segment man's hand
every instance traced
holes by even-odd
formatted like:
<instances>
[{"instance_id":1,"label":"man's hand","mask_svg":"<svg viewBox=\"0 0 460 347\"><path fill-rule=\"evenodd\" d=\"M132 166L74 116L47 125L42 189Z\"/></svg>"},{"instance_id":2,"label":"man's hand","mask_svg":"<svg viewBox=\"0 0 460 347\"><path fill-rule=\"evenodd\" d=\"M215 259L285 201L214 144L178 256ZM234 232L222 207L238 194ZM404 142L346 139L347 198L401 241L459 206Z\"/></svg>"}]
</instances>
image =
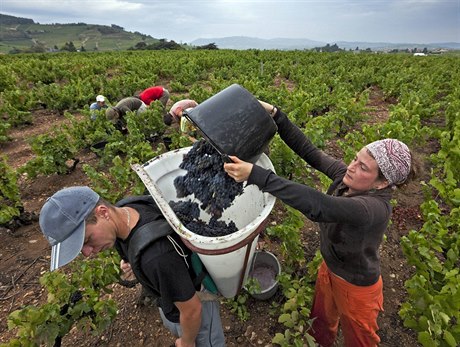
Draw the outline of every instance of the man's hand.
<instances>
[{"instance_id":1,"label":"man's hand","mask_svg":"<svg viewBox=\"0 0 460 347\"><path fill-rule=\"evenodd\" d=\"M182 331L182 336L176 340L176 346L185 347L195 347L195 341L200 329L201 323L201 317L202 307L201 302L196 293L192 298L184 302L174 302L175 306L179 309L180 315L180 324Z\"/></svg>"},{"instance_id":2,"label":"man's hand","mask_svg":"<svg viewBox=\"0 0 460 347\"><path fill-rule=\"evenodd\" d=\"M121 260L120 265L120 267L123 273L122 277L124 281L125 280L131 281L136 279L136 278L132 270L130 263L126 262L123 260Z\"/></svg>"},{"instance_id":3,"label":"man's hand","mask_svg":"<svg viewBox=\"0 0 460 347\"><path fill-rule=\"evenodd\" d=\"M182 338L177 338L179 339L176 339L175 343L175 347L195 347L195 343L191 344L184 344Z\"/></svg>"},{"instance_id":4,"label":"man's hand","mask_svg":"<svg viewBox=\"0 0 460 347\"><path fill-rule=\"evenodd\" d=\"M230 156L230 159L232 159L233 163L224 163L224 169L228 174L231 178L232 178L237 182L241 182L246 181L249 177L253 167L252 163L245 162L239 159L238 157L234 156Z\"/></svg>"}]
</instances>

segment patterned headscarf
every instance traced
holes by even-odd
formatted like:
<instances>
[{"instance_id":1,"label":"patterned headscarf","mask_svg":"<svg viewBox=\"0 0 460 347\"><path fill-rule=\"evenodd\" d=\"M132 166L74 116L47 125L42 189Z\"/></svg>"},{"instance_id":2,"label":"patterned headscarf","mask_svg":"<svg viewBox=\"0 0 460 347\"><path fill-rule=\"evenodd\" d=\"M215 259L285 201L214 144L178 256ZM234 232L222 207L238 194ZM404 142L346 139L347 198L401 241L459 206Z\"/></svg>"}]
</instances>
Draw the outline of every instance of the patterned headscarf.
<instances>
[{"instance_id":1,"label":"patterned headscarf","mask_svg":"<svg viewBox=\"0 0 460 347\"><path fill-rule=\"evenodd\" d=\"M365 147L371 152L384 176L386 178L390 185L399 184L405 181L409 174L411 166L411 155L408 147L401 141L394 139L386 139L373 142Z\"/></svg>"}]
</instances>

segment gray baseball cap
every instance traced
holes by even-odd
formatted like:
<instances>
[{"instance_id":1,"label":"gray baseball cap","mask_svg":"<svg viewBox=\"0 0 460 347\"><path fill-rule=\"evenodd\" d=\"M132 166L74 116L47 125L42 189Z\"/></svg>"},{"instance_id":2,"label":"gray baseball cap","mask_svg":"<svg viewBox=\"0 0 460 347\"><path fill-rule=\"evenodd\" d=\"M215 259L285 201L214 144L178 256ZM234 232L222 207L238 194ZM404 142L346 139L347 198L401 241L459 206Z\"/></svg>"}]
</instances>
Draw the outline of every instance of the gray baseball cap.
<instances>
[{"instance_id":1,"label":"gray baseball cap","mask_svg":"<svg viewBox=\"0 0 460 347\"><path fill-rule=\"evenodd\" d=\"M44 235L52 247L50 271L52 271L72 261L80 252L83 246L85 235L85 220L94 208L99 200L99 195L88 187L82 186L65 188L57 192L46 201L41 210L39 218L40 227Z\"/></svg>"}]
</instances>

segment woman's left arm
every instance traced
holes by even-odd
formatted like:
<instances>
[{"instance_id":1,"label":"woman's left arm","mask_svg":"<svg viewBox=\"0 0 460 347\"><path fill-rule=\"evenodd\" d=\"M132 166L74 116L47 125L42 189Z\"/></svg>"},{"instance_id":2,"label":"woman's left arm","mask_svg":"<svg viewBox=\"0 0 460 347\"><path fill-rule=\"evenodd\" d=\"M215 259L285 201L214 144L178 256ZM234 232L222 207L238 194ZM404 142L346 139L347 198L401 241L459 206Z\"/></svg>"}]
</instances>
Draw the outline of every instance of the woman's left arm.
<instances>
[{"instance_id":1,"label":"woman's left arm","mask_svg":"<svg viewBox=\"0 0 460 347\"><path fill-rule=\"evenodd\" d=\"M234 156L230 156L234 163L224 163L224 170L234 179L238 182L248 181L248 185L253 184L257 185L263 192L267 192L280 199L285 203L301 212L308 218L313 221L320 222L327 222L361 224L369 222L369 214L366 205L358 199L331 196L318 191L308 186L293 182L278 176L270 170L245 162Z\"/></svg>"}]
</instances>

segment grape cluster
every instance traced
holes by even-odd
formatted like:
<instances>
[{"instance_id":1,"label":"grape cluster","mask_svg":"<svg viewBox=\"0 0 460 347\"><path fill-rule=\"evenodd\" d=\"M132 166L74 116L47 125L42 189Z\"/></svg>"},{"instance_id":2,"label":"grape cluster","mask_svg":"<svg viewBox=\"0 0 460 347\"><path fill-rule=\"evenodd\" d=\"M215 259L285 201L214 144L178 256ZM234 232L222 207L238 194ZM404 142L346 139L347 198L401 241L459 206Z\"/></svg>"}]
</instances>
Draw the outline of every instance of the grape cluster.
<instances>
[{"instance_id":1,"label":"grape cluster","mask_svg":"<svg viewBox=\"0 0 460 347\"><path fill-rule=\"evenodd\" d=\"M83 298L82 292L77 290L73 293L72 294L70 298L70 302L71 304L75 304Z\"/></svg>"},{"instance_id":2,"label":"grape cluster","mask_svg":"<svg viewBox=\"0 0 460 347\"><path fill-rule=\"evenodd\" d=\"M215 149L209 143L204 140L200 140L195 143L190 151L184 155L180 168L187 171L186 176L179 176L175 178L174 183L176 189L177 197L181 198L193 194L201 203L200 208L217 218L221 217L223 210L230 206L236 196L240 195L243 191L243 183L237 183L230 177L226 173L223 168L223 159Z\"/></svg>"},{"instance_id":3,"label":"grape cluster","mask_svg":"<svg viewBox=\"0 0 460 347\"><path fill-rule=\"evenodd\" d=\"M218 221L216 217L211 217L209 224L199 219L199 213L200 211L197 203L190 200L186 201L170 201L169 203L173 210L186 228L196 234L209 237L224 236L232 233L238 230L233 221L228 224L223 221Z\"/></svg>"},{"instance_id":4,"label":"grape cluster","mask_svg":"<svg viewBox=\"0 0 460 347\"><path fill-rule=\"evenodd\" d=\"M223 168L224 161L218 152L206 140L201 140L194 143L192 148L184 157L182 162L179 167L187 171L186 175L176 177L174 181L177 197L182 198L192 194L201 202L200 206L195 202L189 200L185 201L170 201L171 207L186 228L195 233L204 236L225 236L238 230L233 221L228 224L223 221L217 221L222 215L223 210L229 207L232 203L235 197L239 195L243 192L243 183L238 183L228 176ZM209 223L199 220L200 208L208 213L212 216Z\"/></svg>"},{"instance_id":5,"label":"grape cluster","mask_svg":"<svg viewBox=\"0 0 460 347\"><path fill-rule=\"evenodd\" d=\"M189 200L185 201L170 201L169 204L177 216L185 226L194 220L199 218L200 212L199 208L197 203L196 203Z\"/></svg>"},{"instance_id":6,"label":"grape cluster","mask_svg":"<svg viewBox=\"0 0 460 347\"><path fill-rule=\"evenodd\" d=\"M204 236L212 237L223 236L230 234L238 230L236 226L232 220L228 224L223 221L219 221L214 217L212 217L207 225L203 220L195 220L189 223L186 227L191 231L197 234Z\"/></svg>"}]
</instances>

